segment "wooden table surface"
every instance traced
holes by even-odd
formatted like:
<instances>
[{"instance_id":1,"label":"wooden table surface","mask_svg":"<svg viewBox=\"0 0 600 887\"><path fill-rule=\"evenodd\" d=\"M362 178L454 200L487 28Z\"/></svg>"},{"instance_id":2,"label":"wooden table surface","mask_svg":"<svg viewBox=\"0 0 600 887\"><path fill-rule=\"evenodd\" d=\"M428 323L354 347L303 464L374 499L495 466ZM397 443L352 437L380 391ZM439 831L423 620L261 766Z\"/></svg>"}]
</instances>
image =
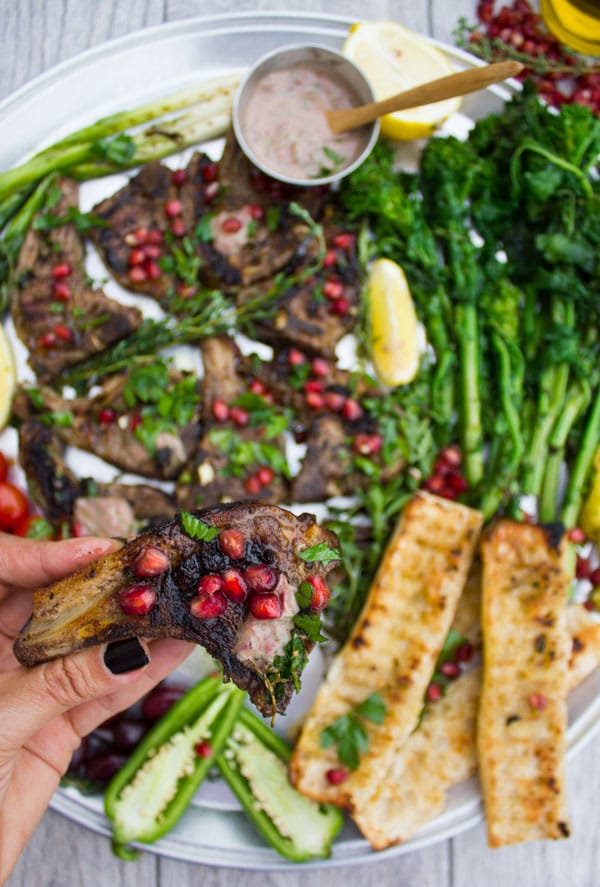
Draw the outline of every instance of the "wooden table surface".
<instances>
[{"instance_id":1,"label":"wooden table surface","mask_svg":"<svg viewBox=\"0 0 600 887\"><path fill-rule=\"evenodd\" d=\"M600 883L600 806L597 800L600 783L600 735L596 737L569 763L568 775L573 837L560 843L538 843L493 851L487 848L483 825L430 848L372 864L325 870L253 873L181 863L145 853L136 863L124 863L112 855L109 841L51 811L47 812L8 882L9 887L162 887L201 884L211 887L242 884L252 887L308 887L340 883L348 877L354 887L467 887L499 887L504 884L513 887L598 887ZM393 19L421 32L452 43L453 31L460 14L473 21L476 0L368 0L304 0L165 0L0 0L0 99L41 72L87 48L144 27L191 17L256 9L277 10L327 11L357 18Z\"/></svg>"}]
</instances>

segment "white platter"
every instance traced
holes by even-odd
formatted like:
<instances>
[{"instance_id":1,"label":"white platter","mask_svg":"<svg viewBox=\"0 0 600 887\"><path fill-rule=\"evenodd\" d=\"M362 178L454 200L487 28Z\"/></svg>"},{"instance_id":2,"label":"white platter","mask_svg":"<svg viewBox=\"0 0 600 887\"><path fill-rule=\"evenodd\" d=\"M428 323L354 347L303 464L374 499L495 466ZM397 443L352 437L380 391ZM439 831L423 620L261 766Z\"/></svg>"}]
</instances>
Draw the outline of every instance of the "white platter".
<instances>
[{"instance_id":1,"label":"white platter","mask_svg":"<svg viewBox=\"0 0 600 887\"><path fill-rule=\"evenodd\" d=\"M0 170L17 164L33 151L106 114L138 104L210 76L245 68L266 52L288 43L315 42L339 48L352 21L338 16L266 12L204 18L155 27L106 44L82 54L39 77L0 103L0 130L7 135L0 145ZM207 784L172 833L146 849L171 858L213 865L259 870L299 868L285 861L263 843L234 800L221 785ZM331 860L303 864L302 868L327 867L373 861L423 848L448 838L476 824L483 817L478 783L474 778L451 791L445 812L407 843L376 854L348 822L334 846ZM570 724L568 734L569 756L575 754L600 723L600 669L571 695L569 703ZM99 797L85 797L72 788L57 790L51 807L97 833L111 835ZM496 87L465 99L460 112L449 121L447 129L458 134L465 131L471 120L500 109L511 89ZM321 662L312 660L305 688L287 721L297 718L320 679ZM82 192L82 202L88 205L116 188L114 182L96 182ZM480 64L467 53L437 43L459 68Z\"/></svg>"}]
</instances>

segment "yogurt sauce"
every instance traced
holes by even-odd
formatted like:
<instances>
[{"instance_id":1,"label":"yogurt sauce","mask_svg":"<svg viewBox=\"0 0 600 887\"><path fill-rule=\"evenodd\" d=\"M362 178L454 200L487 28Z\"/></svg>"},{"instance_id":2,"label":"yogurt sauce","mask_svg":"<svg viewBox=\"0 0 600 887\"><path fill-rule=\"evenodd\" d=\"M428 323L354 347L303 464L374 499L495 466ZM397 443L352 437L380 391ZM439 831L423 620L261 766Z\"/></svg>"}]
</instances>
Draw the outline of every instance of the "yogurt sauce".
<instances>
[{"instance_id":1,"label":"yogurt sauce","mask_svg":"<svg viewBox=\"0 0 600 887\"><path fill-rule=\"evenodd\" d=\"M364 136L358 131L335 134L330 131L325 115L326 110L349 108L357 103L350 90L324 68L299 65L272 71L259 80L248 99L244 116L244 134L249 147L257 157L272 170L290 178L301 179L319 178L333 174L350 164L360 153L364 145Z\"/></svg>"}]
</instances>

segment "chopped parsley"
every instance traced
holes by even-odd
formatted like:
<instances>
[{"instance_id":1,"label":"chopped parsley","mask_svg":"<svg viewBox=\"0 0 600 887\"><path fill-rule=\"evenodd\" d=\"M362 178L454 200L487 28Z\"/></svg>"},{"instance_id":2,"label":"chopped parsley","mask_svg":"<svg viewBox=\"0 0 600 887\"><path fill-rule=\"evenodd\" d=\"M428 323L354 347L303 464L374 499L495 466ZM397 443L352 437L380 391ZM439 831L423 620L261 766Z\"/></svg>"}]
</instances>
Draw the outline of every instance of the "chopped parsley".
<instances>
[{"instance_id":1,"label":"chopped parsley","mask_svg":"<svg viewBox=\"0 0 600 887\"><path fill-rule=\"evenodd\" d=\"M327 564L341 558L341 552L337 549L333 549L326 543L321 543L298 552L298 556L303 560L307 562L311 562Z\"/></svg>"},{"instance_id":2,"label":"chopped parsley","mask_svg":"<svg viewBox=\"0 0 600 887\"><path fill-rule=\"evenodd\" d=\"M242 440L235 431L228 429L212 429L209 433L209 441L216 447L225 453L228 459L227 472L234 476L244 476L249 468L264 465L269 465L275 473L289 479L291 475L285 455L278 447L265 441Z\"/></svg>"},{"instance_id":3,"label":"chopped parsley","mask_svg":"<svg viewBox=\"0 0 600 887\"><path fill-rule=\"evenodd\" d=\"M181 522L184 530L188 536L199 541L209 542L216 538L221 532L220 528L207 524L203 521L188 512L183 511L181 514Z\"/></svg>"},{"instance_id":4,"label":"chopped parsley","mask_svg":"<svg viewBox=\"0 0 600 887\"><path fill-rule=\"evenodd\" d=\"M320 741L321 748L326 749L336 745L339 761L351 770L356 770L360 762L360 756L369 750L369 737L363 721L368 720L378 725L382 724L385 717L386 706L380 693L372 693L361 703L345 715L341 716L321 732Z\"/></svg>"}]
</instances>

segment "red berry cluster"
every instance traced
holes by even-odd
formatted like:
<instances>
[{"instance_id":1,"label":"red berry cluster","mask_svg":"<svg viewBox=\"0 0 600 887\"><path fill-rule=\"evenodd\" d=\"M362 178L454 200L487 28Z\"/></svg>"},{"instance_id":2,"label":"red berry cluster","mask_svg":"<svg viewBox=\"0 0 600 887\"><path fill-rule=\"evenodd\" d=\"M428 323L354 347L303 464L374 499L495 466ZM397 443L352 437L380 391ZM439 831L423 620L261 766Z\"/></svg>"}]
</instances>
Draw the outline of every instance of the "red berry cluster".
<instances>
[{"instance_id":1,"label":"red berry cluster","mask_svg":"<svg viewBox=\"0 0 600 887\"><path fill-rule=\"evenodd\" d=\"M442 449L434 465L434 472L425 482L424 486L427 491L444 498L455 500L467 489L467 482L461 472L461 452L457 446L451 445Z\"/></svg>"},{"instance_id":2,"label":"red berry cluster","mask_svg":"<svg viewBox=\"0 0 600 887\"><path fill-rule=\"evenodd\" d=\"M139 227L125 235L124 242L131 248L128 258L129 272L128 276L131 283L138 284L158 279L163 275L158 260L163 252L162 247L164 236L162 231L155 227L151 228ZM168 201L164 211L168 215L167 210L171 205L180 201Z\"/></svg>"},{"instance_id":3,"label":"red berry cluster","mask_svg":"<svg viewBox=\"0 0 600 887\"><path fill-rule=\"evenodd\" d=\"M596 114L600 114L600 72L596 66L587 66L548 31L539 15L526 0L515 0L511 5L504 5L495 13L495 0L481 0L477 7L477 16L481 26L471 31L469 39L471 49L479 54L490 57L483 49L483 40L489 40L492 44L493 61L503 57L514 57L524 62L525 68L519 79L532 79L541 97L549 104L556 107L566 103L576 103L589 106Z\"/></svg>"},{"instance_id":4,"label":"red berry cluster","mask_svg":"<svg viewBox=\"0 0 600 887\"><path fill-rule=\"evenodd\" d=\"M70 263L62 262L54 265L51 270L53 280L52 289L52 296L56 302L67 303L71 300L72 290L67 278L72 275L73 269ZM62 343L71 342L74 336L73 330L67 325L63 323L58 323L38 337L38 345L44 349L54 348Z\"/></svg>"},{"instance_id":5,"label":"red berry cluster","mask_svg":"<svg viewBox=\"0 0 600 887\"><path fill-rule=\"evenodd\" d=\"M328 385L328 377L331 372L331 364L323 358L317 357L311 359L303 352L297 348L291 347L287 354L287 362L292 369L296 366L309 365L309 375L303 385L303 392L306 405L315 412L328 411L341 414L346 421L356 421L363 417L363 410L358 401L341 392L335 387Z\"/></svg>"}]
</instances>

